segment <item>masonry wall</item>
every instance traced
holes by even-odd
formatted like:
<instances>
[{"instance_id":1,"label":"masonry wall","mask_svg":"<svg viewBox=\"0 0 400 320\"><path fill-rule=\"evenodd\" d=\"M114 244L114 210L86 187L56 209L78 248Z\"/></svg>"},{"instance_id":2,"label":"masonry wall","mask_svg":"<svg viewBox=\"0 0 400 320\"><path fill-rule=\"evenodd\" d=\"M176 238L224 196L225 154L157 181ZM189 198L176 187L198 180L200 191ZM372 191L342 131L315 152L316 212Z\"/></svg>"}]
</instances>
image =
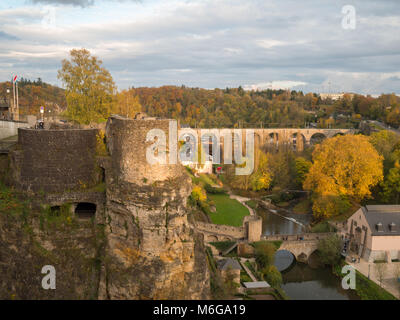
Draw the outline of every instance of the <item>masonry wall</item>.
<instances>
[{"instance_id":1,"label":"masonry wall","mask_svg":"<svg viewBox=\"0 0 400 320\"><path fill-rule=\"evenodd\" d=\"M200 222L196 222L195 225L197 229L201 232L213 234L217 234L222 236L226 236L230 237L234 239L241 239L246 237L246 229L243 227L237 227L224 225L220 225L208 223Z\"/></svg>"},{"instance_id":2,"label":"masonry wall","mask_svg":"<svg viewBox=\"0 0 400 320\"><path fill-rule=\"evenodd\" d=\"M112 117L107 124L107 143L112 159L113 174L121 180L132 183L143 185L157 181L162 181L180 176L183 167L178 165L156 164L150 164L147 160L146 154L149 148L153 145L155 141L146 141L148 133L154 129L158 129L165 133L166 141L166 159L169 164L169 145L168 141L169 137L169 128L170 120L136 120Z\"/></svg>"},{"instance_id":3,"label":"masonry wall","mask_svg":"<svg viewBox=\"0 0 400 320\"><path fill-rule=\"evenodd\" d=\"M46 193L61 192L77 189L84 188L98 183L99 175L96 163L96 139L97 129L77 129L55 130L41 130L20 128L18 131L18 145L17 149L11 153L14 184L19 188L26 191L38 192L42 191Z\"/></svg>"}]
</instances>

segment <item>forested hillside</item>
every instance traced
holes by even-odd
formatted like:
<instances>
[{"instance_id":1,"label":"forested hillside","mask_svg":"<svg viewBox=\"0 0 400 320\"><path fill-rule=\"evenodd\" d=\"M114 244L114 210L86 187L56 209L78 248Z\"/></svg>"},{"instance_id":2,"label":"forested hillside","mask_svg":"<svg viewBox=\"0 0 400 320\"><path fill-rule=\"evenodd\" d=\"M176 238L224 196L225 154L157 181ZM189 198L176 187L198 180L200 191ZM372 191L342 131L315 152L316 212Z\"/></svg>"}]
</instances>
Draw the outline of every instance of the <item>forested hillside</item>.
<instances>
[{"instance_id":1,"label":"forested hillside","mask_svg":"<svg viewBox=\"0 0 400 320\"><path fill-rule=\"evenodd\" d=\"M144 111L150 115L164 117L180 119L182 123L200 127L258 127L262 126L285 127L303 127L306 122L318 122L318 127L357 127L361 118L381 120L395 126L400 126L400 98L393 94L381 95L378 99L370 96L354 95L344 95L343 99L337 101L323 100L315 94L281 90L245 91L241 88L208 90L204 89L168 86L158 88L136 88L130 89L138 96Z\"/></svg>"},{"instance_id":2,"label":"forested hillside","mask_svg":"<svg viewBox=\"0 0 400 320\"><path fill-rule=\"evenodd\" d=\"M253 91L246 91L241 88L214 89L210 90L206 89L170 86L148 87L133 88L119 92L113 98L113 107L109 112L132 116L140 108L150 116L178 119L184 124L196 127L304 127L306 123L316 122L318 127L357 127L360 119L377 119L396 127L400 126L400 97L393 94L384 94L377 98L360 95L345 95L341 100L333 101L329 99L323 100L316 94L304 94L300 91L273 90ZM64 89L42 82L40 78L34 81L22 78L19 82L19 102L21 115L31 114L38 115L40 106L45 106L47 112L53 115L62 113L67 107ZM10 82L2 82L0 86L0 100L12 98L12 87ZM6 89L11 91L7 96Z\"/></svg>"},{"instance_id":3,"label":"forested hillside","mask_svg":"<svg viewBox=\"0 0 400 320\"><path fill-rule=\"evenodd\" d=\"M20 115L32 114L35 115L39 114L40 106L45 106L47 113L50 109L50 114L56 114L62 112L66 107L66 102L64 90L58 87L42 82L40 78L34 81L33 81L22 78L18 81ZM0 100L4 100L13 99L12 86L11 82L2 82L0 85ZM7 89L11 90L9 94L7 94Z\"/></svg>"}]
</instances>

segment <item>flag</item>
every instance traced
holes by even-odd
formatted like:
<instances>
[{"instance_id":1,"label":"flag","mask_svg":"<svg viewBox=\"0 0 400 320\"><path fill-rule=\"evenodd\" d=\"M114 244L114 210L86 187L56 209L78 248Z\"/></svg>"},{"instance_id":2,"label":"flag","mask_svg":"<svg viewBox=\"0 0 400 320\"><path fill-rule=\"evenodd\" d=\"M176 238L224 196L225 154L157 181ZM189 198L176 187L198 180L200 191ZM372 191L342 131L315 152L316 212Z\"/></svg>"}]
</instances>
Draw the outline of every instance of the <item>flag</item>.
<instances>
[{"instance_id":1,"label":"flag","mask_svg":"<svg viewBox=\"0 0 400 320\"><path fill-rule=\"evenodd\" d=\"M13 78L13 83L16 83L17 79L17 75L16 74Z\"/></svg>"}]
</instances>

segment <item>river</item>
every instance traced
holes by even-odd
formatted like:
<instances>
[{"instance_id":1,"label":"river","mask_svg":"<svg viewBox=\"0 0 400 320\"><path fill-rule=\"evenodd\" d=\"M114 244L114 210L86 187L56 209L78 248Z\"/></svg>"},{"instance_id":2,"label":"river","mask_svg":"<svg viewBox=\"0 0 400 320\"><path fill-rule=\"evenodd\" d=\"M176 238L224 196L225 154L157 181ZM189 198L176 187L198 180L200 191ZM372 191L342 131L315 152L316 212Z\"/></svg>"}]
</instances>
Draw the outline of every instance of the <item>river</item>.
<instances>
[{"instance_id":1,"label":"river","mask_svg":"<svg viewBox=\"0 0 400 320\"><path fill-rule=\"evenodd\" d=\"M275 258L275 264L282 274L283 282L282 288L291 299L296 300L355 300L359 299L357 295L347 290L342 289L341 284L341 280L334 276L329 268L321 267L312 268L307 264L300 263L296 261L291 253L287 251L277 251ZM258 209L257 212L263 219L263 235L280 234L298 234L305 231L305 226L310 223L312 216L289 213L280 210L275 213L272 213L264 209Z\"/></svg>"}]
</instances>

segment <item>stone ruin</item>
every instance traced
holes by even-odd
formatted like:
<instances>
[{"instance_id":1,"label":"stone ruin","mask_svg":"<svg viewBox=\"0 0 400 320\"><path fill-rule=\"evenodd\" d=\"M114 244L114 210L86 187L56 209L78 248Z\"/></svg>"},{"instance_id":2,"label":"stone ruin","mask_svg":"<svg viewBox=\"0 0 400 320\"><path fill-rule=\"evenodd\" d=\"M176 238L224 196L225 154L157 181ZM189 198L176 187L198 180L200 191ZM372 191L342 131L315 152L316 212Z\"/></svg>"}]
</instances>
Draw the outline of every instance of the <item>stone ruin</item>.
<instances>
[{"instance_id":1,"label":"stone ruin","mask_svg":"<svg viewBox=\"0 0 400 320\"><path fill-rule=\"evenodd\" d=\"M98 153L98 144L102 142L97 129L80 129L60 128L48 130L19 129L18 145L10 154L10 181L16 189L20 190L54 208L70 202L76 214L82 206L87 213L93 210L92 218L95 225L104 227L104 244L94 253L100 262L98 278L95 277L97 298L102 299L204 299L209 297L209 275L202 235L196 232L187 219L186 201L191 192L191 182L181 165L148 165L146 158L146 149L150 142L146 142L146 133L155 127L169 133L169 120L161 120L138 115L137 119L128 119L112 115L107 122L105 138L108 155Z\"/></svg>"}]
</instances>

